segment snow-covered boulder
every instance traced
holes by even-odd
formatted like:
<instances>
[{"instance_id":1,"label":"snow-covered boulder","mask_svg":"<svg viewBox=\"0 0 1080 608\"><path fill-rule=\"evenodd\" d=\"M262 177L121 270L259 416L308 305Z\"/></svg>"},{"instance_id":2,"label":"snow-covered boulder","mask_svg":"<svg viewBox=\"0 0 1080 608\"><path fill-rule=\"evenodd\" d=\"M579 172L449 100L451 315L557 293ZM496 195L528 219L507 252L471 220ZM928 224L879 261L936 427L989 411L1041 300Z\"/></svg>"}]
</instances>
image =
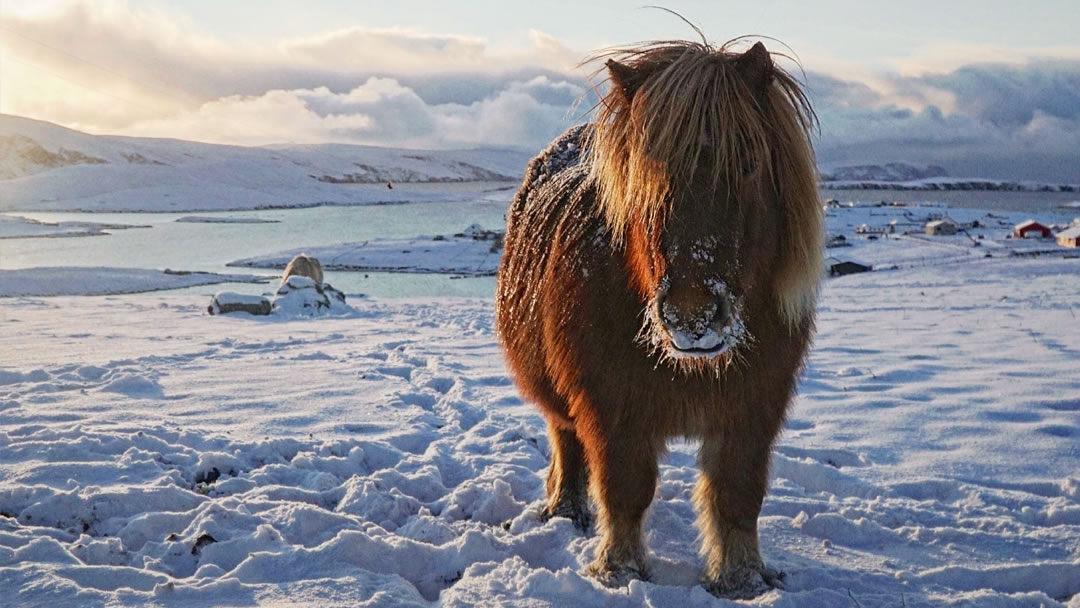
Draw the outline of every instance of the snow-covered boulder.
<instances>
[{"instance_id":1,"label":"snow-covered boulder","mask_svg":"<svg viewBox=\"0 0 1080 608\"><path fill-rule=\"evenodd\" d=\"M308 277L295 275L285 278L273 297L224 292L216 294L207 310L209 314L214 315L236 312L245 312L252 315L292 316L313 316L323 314L337 314L353 312L353 308L346 304L345 294L326 283L320 283Z\"/></svg>"},{"instance_id":2,"label":"snow-covered boulder","mask_svg":"<svg viewBox=\"0 0 1080 608\"><path fill-rule=\"evenodd\" d=\"M271 301L264 297L225 291L216 294L207 310L210 315L225 314L235 312L243 312L253 315L267 315L271 313L272 309Z\"/></svg>"},{"instance_id":3,"label":"snow-covered boulder","mask_svg":"<svg viewBox=\"0 0 1080 608\"><path fill-rule=\"evenodd\" d=\"M337 312L347 312L352 309L346 303L346 299L344 294L327 283L319 283L306 276L294 275L285 278L271 302L275 313L280 313L288 315L308 315Z\"/></svg>"}]
</instances>

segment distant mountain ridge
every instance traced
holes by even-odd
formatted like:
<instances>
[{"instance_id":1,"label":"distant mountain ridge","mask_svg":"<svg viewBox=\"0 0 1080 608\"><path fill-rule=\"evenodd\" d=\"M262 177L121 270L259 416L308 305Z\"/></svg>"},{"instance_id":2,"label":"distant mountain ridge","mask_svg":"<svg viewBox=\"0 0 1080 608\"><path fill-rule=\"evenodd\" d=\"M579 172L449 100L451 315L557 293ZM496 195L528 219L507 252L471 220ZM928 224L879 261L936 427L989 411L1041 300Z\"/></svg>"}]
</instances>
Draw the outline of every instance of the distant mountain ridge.
<instances>
[{"instance_id":1,"label":"distant mountain ridge","mask_svg":"<svg viewBox=\"0 0 1080 608\"><path fill-rule=\"evenodd\" d=\"M498 181L518 179L530 154L521 151L495 148L460 150L418 150L344 144L283 144L254 147L222 145L178 140L88 134L49 123L10 115L0 115L0 179L11 179L78 164L141 164L174 165L214 160L232 156L251 156L296 155L295 164L332 173L311 173L310 178L331 183L377 183L389 180L409 182ZM500 160L498 156L509 156L509 162Z\"/></svg>"},{"instance_id":2,"label":"distant mountain ridge","mask_svg":"<svg viewBox=\"0 0 1080 608\"><path fill-rule=\"evenodd\" d=\"M517 181L535 151L491 148L463 150L416 150L344 144L286 144L256 147L213 144L170 139L93 135L41 121L0 113L0 211L215 211L310 206L328 204L344 205L436 200L461 200L462 195L447 191L407 189L409 184L428 183ZM910 190L971 190L1080 192L1080 185L952 177L940 166L896 162L835 167L821 172L821 189ZM392 182L401 188L349 187L356 184L384 184Z\"/></svg>"},{"instance_id":3,"label":"distant mountain ridge","mask_svg":"<svg viewBox=\"0 0 1080 608\"><path fill-rule=\"evenodd\" d=\"M875 164L844 166L828 171L821 171L821 181L882 181L886 182L905 181L941 177L948 177L948 173L944 168L934 165L919 165L903 162L892 162L881 165Z\"/></svg>"},{"instance_id":4,"label":"distant mountain ridge","mask_svg":"<svg viewBox=\"0 0 1080 608\"><path fill-rule=\"evenodd\" d=\"M821 171L819 185L821 189L828 190L853 189L858 190L909 190L932 191L1005 191L1028 192L1080 192L1080 184L1053 183L985 178L951 177L943 167L932 165L921 165L903 162L894 162L883 164L868 164L837 167Z\"/></svg>"},{"instance_id":5,"label":"distant mountain ridge","mask_svg":"<svg viewBox=\"0 0 1080 608\"><path fill-rule=\"evenodd\" d=\"M8 179L41 172L51 169L78 164L105 164L109 161L73 150L69 150L62 147L53 152L46 149L39 143L27 136L15 134L16 135L0 135L0 179Z\"/></svg>"},{"instance_id":6,"label":"distant mountain ridge","mask_svg":"<svg viewBox=\"0 0 1080 608\"><path fill-rule=\"evenodd\" d=\"M170 139L144 138L88 134L42 121L0 114L0 210L169 211L205 211L340 204L361 204L423 200L444 200L452 195L427 192L407 196L397 190L354 189L341 184L432 183L518 180L533 153L514 149L420 150L341 144L286 144L256 147L213 144Z\"/></svg>"}]
</instances>

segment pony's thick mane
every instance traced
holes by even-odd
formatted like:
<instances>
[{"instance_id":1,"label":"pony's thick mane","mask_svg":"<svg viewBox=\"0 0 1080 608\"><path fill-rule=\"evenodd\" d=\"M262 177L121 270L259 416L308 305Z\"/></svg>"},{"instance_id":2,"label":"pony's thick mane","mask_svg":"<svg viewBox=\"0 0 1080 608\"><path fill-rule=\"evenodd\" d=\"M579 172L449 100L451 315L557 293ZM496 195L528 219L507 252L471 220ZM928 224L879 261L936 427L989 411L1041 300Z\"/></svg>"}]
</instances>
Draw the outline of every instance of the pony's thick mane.
<instances>
[{"instance_id":1,"label":"pony's thick mane","mask_svg":"<svg viewBox=\"0 0 1080 608\"><path fill-rule=\"evenodd\" d=\"M751 177L772 190L781 203L782 234L778 235L783 252L773 284L783 318L794 325L812 311L822 264L822 212L815 180L816 165L809 137L817 119L802 88L796 79L774 63L765 97L752 90L738 70L735 60L742 55L730 49L744 39L736 39L716 48L704 42L658 41L604 51L593 59L609 58L648 76L630 98L616 85L599 102L596 117L586 130L586 147L590 156L590 172L599 190L599 209L616 242L622 241L628 227L639 221L650 227L662 226L670 207L670 194L674 180L689 182L696 172L704 170L714 183L736 188L743 177L740 167L755 166ZM701 166L703 147L711 147L712 166Z\"/></svg>"}]
</instances>

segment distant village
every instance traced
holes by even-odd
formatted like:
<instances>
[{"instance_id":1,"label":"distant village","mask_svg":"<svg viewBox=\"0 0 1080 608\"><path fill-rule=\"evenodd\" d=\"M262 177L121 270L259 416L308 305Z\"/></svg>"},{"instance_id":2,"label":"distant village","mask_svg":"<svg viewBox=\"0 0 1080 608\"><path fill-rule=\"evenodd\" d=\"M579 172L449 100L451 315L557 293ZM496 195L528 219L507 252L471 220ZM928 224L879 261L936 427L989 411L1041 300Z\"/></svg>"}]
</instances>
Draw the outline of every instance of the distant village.
<instances>
[{"instance_id":1,"label":"distant village","mask_svg":"<svg viewBox=\"0 0 1080 608\"><path fill-rule=\"evenodd\" d=\"M824 205L828 233L826 237L826 273L833 276L911 265L950 263L984 257L1055 255L1080 258L1080 216L1067 223L1041 222L1031 218L1019 221L1018 212L991 212L975 209L949 208L943 204L890 202L868 203L842 202L830 198ZM902 247L870 248L873 242L903 242Z\"/></svg>"}]
</instances>

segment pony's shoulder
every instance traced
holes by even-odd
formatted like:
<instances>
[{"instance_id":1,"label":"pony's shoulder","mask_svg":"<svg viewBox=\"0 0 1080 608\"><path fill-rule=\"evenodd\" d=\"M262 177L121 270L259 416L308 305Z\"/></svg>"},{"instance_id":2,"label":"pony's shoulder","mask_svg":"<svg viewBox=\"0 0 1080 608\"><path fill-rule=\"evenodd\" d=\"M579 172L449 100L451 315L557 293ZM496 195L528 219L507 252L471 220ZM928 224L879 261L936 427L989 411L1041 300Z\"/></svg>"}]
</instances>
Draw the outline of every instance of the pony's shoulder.
<instances>
[{"instance_id":1,"label":"pony's shoulder","mask_svg":"<svg viewBox=\"0 0 1080 608\"><path fill-rule=\"evenodd\" d=\"M558 137L543 151L532 160L526 172L529 185L533 188L538 188L555 176L580 163L582 158L582 149L586 125L579 125L569 129Z\"/></svg>"},{"instance_id":2,"label":"pony's shoulder","mask_svg":"<svg viewBox=\"0 0 1080 608\"><path fill-rule=\"evenodd\" d=\"M526 235L531 242L549 242L556 237L570 241L579 241L598 229L600 218L595 212L596 191L592 184L588 164L588 156L583 151L587 125L572 128L562 134L530 162L521 186L512 199L508 212L507 252L511 250L511 243L516 236Z\"/></svg>"}]
</instances>

